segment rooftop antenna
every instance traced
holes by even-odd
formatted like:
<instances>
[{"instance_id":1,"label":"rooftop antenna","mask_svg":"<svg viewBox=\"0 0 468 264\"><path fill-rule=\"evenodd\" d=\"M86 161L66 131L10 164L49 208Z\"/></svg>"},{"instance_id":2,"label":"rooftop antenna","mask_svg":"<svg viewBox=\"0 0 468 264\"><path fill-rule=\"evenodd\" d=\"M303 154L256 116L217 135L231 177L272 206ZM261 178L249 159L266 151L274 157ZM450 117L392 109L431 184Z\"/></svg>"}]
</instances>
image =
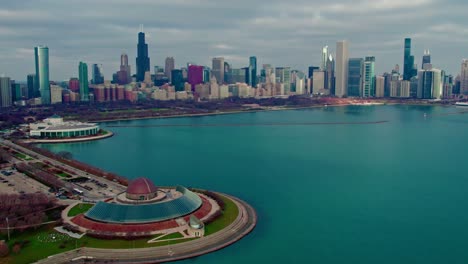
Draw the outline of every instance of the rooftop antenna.
<instances>
[{"instance_id":1,"label":"rooftop antenna","mask_svg":"<svg viewBox=\"0 0 468 264\"><path fill-rule=\"evenodd\" d=\"M140 32L143 32L144 28L143 24L140 24Z\"/></svg>"}]
</instances>

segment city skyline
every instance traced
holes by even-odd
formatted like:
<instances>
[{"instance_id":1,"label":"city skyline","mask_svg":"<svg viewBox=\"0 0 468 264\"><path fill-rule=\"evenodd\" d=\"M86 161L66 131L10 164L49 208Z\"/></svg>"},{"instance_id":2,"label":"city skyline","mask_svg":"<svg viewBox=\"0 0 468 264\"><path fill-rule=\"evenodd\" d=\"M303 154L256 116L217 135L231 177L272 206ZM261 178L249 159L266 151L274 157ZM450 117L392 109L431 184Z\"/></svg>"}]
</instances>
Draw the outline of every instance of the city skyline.
<instances>
[{"instance_id":1,"label":"city skyline","mask_svg":"<svg viewBox=\"0 0 468 264\"><path fill-rule=\"evenodd\" d=\"M152 69L154 65L164 66L164 59L171 56L175 58L177 68L192 60L199 65L210 65L213 57L224 57L234 69L248 65L249 56L257 56L259 65L266 63L279 67L291 67L305 72L309 65L320 66L322 46L334 47L336 41L346 39L350 42L350 57L376 56L376 74L388 71L396 64L403 65L402 38L412 37L412 52L419 69L424 50L429 49L435 66L455 75L459 73L459 65L465 56L463 44L466 39L460 17L465 4L454 1L452 5L440 1L420 0L411 2L397 1L363 1L352 5L337 1L330 3L318 3L314 1L298 1L297 5L287 6L278 1L261 2L243 6L242 3L223 3L213 7L211 1L200 1L196 3L184 3L177 1L158 1L152 2L141 0L132 3L104 1L97 3L92 11L77 12L79 18L69 18L66 23L56 23L60 17L53 14L80 7L73 4L50 1L40 6L32 1L20 4L5 3L0 10L2 24L0 35L9 36L0 40L0 56L10 62L0 66L0 72L17 80L25 80L28 73L34 73L32 55L33 47L43 44L50 48L50 80L63 80L76 76L76 65L80 60L91 64L103 64L106 80L119 68L119 57L121 53L127 53L132 63L136 57L135 38L139 24L144 23ZM137 16L111 16L112 12L101 12L104 8L130 10L128 14L139 13L138 19L131 18ZM249 9L245 14L221 14L224 19L220 19L220 10L225 10L228 6L238 11ZM443 17L436 23L426 23L424 15L430 13ZM364 19L372 19L372 26L362 26ZM337 53L332 47L331 54ZM88 19L80 19L86 15ZM355 24L361 25L354 29Z\"/></svg>"}]
</instances>

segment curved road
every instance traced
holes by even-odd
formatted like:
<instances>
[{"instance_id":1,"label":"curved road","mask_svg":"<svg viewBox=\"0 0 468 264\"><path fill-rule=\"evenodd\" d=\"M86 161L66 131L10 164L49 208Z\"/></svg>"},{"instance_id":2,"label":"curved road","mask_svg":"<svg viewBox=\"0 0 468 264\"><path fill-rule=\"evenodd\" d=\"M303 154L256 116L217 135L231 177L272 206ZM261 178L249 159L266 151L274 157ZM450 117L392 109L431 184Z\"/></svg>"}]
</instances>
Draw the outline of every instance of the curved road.
<instances>
[{"instance_id":1,"label":"curved road","mask_svg":"<svg viewBox=\"0 0 468 264\"><path fill-rule=\"evenodd\" d=\"M194 240L178 244L158 247L134 249L109 249L83 248L55 255L37 262L45 264L54 263L83 263L87 258L87 263L92 262L97 262L110 261L113 263L157 263L166 262L190 258L216 251L238 241L252 231L256 225L257 221L257 216L255 210L247 203L237 198L228 195L222 194L235 202L239 209L239 214L235 220L226 228L214 234Z\"/></svg>"}]
</instances>

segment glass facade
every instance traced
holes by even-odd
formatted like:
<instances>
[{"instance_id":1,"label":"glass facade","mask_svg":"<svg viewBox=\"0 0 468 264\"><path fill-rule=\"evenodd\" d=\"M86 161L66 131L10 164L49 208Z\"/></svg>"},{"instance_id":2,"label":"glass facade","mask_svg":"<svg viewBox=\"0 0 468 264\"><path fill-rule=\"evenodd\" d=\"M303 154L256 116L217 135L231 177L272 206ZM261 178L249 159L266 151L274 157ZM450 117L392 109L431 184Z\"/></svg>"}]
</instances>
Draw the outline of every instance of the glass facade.
<instances>
[{"instance_id":1,"label":"glass facade","mask_svg":"<svg viewBox=\"0 0 468 264\"><path fill-rule=\"evenodd\" d=\"M51 102L50 84L49 79L49 51L48 47L44 46L35 47L35 58L36 78L36 82L38 86L40 93L42 104L50 104Z\"/></svg>"},{"instance_id":2,"label":"glass facade","mask_svg":"<svg viewBox=\"0 0 468 264\"><path fill-rule=\"evenodd\" d=\"M95 135L99 132L99 128L92 128L88 129L79 130L71 131L41 131L40 133L42 138L62 138L79 137L86 136Z\"/></svg>"},{"instance_id":3,"label":"glass facade","mask_svg":"<svg viewBox=\"0 0 468 264\"><path fill-rule=\"evenodd\" d=\"M251 56L249 60L249 66L250 70L249 75L249 85L253 87L256 87L258 82L257 79L257 59L255 56Z\"/></svg>"},{"instance_id":4,"label":"glass facade","mask_svg":"<svg viewBox=\"0 0 468 264\"><path fill-rule=\"evenodd\" d=\"M363 82L362 97L371 97L375 96L375 57L366 57L364 62L363 71Z\"/></svg>"},{"instance_id":5,"label":"glass facade","mask_svg":"<svg viewBox=\"0 0 468 264\"><path fill-rule=\"evenodd\" d=\"M143 32L139 32L138 37L137 53L136 64L136 68L137 74L136 72L137 81L142 82L140 81L144 81L145 72L150 70L150 59L148 56L148 44L145 43L145 35Z\"/></svg>"},{"instance_id":6,"label":"glass facade","mask_svg":"<svg viewBox=\"0 0 468 264\"><path fill-rule=\"evenodd\" d=\"M79 90L80 96L81 101L89 101L89 96L88 77L88 71L87 64L82 62L80 62L79 65L79 80L80 86Z\"/></svg>"},{"instance_id":7,"label":"glass facade","mask_svg":"<svg viewBox=\"0 0 468 264\"><path fill-rule=\"evenodd\" d=\"M182 71L178 69L175 69L171 71L171 75L172 83L175 87L175 91L184 91L184 80L183 76Z\"/></svg>"},{"instance_id":8,"label":"glass facade","mask_svg":"<svg viewBox=\"0 0 468 264\"><path fill-rule=\"evenodd\" d=\"M359 97L363 95L361 93L362 89L362 76L364 60L361 58L350 58L349 60L348 73L348 96L353 97Z\"/></svg>"}]
</instances>

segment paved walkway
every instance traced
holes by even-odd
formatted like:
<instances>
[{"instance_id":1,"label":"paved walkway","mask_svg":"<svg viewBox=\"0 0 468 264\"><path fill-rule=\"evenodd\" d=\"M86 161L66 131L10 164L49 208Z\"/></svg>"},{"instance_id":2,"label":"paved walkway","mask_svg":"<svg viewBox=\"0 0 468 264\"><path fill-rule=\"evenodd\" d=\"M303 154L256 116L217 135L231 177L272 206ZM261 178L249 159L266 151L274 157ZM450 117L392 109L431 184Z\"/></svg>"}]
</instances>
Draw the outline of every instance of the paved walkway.
<instances>
[{"instance_id":1,"label":"paved walkway","mask_svg":"<svg viewBox=\"0 0 468 264\"><path fill-rule=\"evenodd\" d=\"M239 209L239 214L232 224L223 230L208 236L194 240L178 244L150 248L128 249L109 249L83 248L52 256L46 259L36 262L41 264L58 263L78 263L82 262L84 258L88 257L88 262L99 262L112 261L112 263L158 263L178 260L195 257L221 249L239 240L251 232L256 225L257 221L257 216L255 210L248 204L241 200L231 196L224 195L233 200Z\"/></svg>"}]
</instances>

